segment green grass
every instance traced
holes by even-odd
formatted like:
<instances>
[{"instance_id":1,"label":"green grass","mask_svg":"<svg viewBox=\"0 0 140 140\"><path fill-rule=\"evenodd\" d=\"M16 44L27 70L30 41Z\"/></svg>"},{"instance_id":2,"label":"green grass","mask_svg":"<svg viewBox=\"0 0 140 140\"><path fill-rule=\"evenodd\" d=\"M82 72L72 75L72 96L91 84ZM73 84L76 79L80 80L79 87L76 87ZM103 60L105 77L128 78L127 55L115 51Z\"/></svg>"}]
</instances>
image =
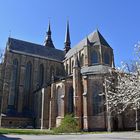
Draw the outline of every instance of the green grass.
<instances>
[{"instance_id":1,"label":"green grass","mask_svg":"<svg viewBox=\"0 0 140 140\"><path fill-rule=\"evenodd\" d=\"M12 129L8 128L0 128L0 134L19 134L34 135L41 135L52 134L50 135L56 134L51 130L47 130L33 129L14 129L10 128Z\"/></svg>"},{"instance_id":2,"label":"green grass","mask_svg":"<svg viewBox=\"0 0 140 140\"><path fill-rule=\"evenodd\" d=\"M56 132L52 130L48 130L44 129L45 130L35 129L21 129L7 128L0 128L0 134L19 134L23 135L21 134L26 135L54 135L69 134L99 134L110 133L112 132L108 132L104 131L102 132L96 131L98 132L94 131L96 132L81 132L83 131L79 132L74 132L76 133L72 132L74 133L66 132L62 132L64 133L58 132Z\"/></svg>"}]
</instances>

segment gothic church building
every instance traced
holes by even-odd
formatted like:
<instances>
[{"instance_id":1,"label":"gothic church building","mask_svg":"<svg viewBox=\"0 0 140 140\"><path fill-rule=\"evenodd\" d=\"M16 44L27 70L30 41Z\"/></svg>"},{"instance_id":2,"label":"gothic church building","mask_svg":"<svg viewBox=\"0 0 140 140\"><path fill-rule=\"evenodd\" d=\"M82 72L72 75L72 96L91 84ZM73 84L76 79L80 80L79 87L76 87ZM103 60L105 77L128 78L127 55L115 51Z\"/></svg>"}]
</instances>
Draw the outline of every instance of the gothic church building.
<instances>
[{"instance_id":1,"label":"gothic church building","mask_svg":"<svg viewBox=\"0 0 140 140\"><path fill-rule=\"evenodd\" d=\"M0 86L1 112L1 127L14 127L27 128L31 126L35 128L51 128L59 126L63 117L67 114L74 114L78 121L80 128L84 130L106 130L107 128L106 112L103 97L98 95L104 91L104 87L103 85L105 76L109 73L109 71L114 65L114 59L113 50L98 30L97 30L86 37L75 46L71 48L71 44L69 28L69 23L67 23L65 40L64 45L64 50L60 50L55 47L52 40L50 24L49 25L44 45L40 45L12 38L8 38L3 64L1 64ZM122 127L122 124L117 123L117 127Z\"/></svg>"}]
</instances>

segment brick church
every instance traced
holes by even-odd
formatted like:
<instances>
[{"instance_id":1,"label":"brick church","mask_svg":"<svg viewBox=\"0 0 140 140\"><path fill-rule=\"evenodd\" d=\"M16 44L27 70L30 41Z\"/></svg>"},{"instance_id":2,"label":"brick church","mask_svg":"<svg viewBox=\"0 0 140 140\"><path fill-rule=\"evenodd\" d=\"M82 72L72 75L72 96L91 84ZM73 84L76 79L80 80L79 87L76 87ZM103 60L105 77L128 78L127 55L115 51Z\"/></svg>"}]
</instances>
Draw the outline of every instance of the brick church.
<instances>
[{"instance_id":1,"label":"brick church","mask_svg":"<svg viewBox=\"0 0 140 140\"><path fill-rule=\"evenodd\" d=\"M75 46L71 48L71 44L69 28L69 23L67 22L66 32L64 46L64 50L59 50L54 46L51 34L51 28L49 23L47 34L45 40L44 45L41 45L16 39L9 37L6 46L4 58L0 68L1 72L0 78L1 120L0 125L3 127L7 127L28 128L29 126L35 128L44 128L46 129L56 127L60 125L61 121L66 114L74 114L78 121L80 128L84 130L107 130L107 120L103 96L98 95L104 91L104 87L103 85L105 76L109 73L109 71L114 65L114 57L113 50L98 30L96 30L81 41ZM121 117L112 119L112 126L114 129L121 128L124 124L126 128L133 127L133 125L128 123L127 119L122 119Z\"/></svg>"}]
</instances>

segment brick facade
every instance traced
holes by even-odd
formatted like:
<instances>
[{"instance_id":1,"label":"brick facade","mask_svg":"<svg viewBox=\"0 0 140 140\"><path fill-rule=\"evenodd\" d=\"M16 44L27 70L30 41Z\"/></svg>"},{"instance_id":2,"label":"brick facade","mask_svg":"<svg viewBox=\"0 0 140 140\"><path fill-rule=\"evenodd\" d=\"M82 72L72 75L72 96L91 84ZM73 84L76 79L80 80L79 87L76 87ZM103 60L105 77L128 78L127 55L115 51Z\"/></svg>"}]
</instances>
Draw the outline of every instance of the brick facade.
<instances>
[{"instance_id":1,"label":"brick facade","mask_svg":"<svg viewBox=\"0 0 140 140\"><path fill-rule=\"evenodd\" d=\"M65 40L65 51L60 51L54 48L51 39L49 47L49 40L51 37L50 24L49 26L48 37L46 40L46 46L40 46L44 50L38 49L37 51L33 51L39 46L30 43L14 40L8 44L5 54L4 61L0 68L1 72L0 80L0 90L2 118L1 123L3 127L21 127L25 128L29 126L37 128L43 128L47 129L59 126L62 120L66 114L74 114L78 121L78 123L81 129L90 131L95 130L107 130L107 122L105 106L103 97L99 97L100 92L101 93L105 91L103 86L105 75L107 75L112 67L114 67L114 57L113 50L108 44L98 30L91 34L77 45L71 49L69 45L70 45L70 41L69 30L67 30L67 35L68 39ZM112 118L112 126L114 130L126 128L127 129L134 127L134 119L133 112L132 113L123 115L116 118ZM19 51L18 49L20 46L15 47L14 45L21 45L24 49ZM27 45L33 47L33 50L28 51ZM128 119L131 114L132 119ZM63 60L58 58L63 57ZM15 59L17 63L15 66ZM8 46L13 45L11 48ZM46 51L47 54L43 53ZM62 55L65 53L64 57ZM59 57L57 56L59 53Z\"/></svg>"}]
</instances>

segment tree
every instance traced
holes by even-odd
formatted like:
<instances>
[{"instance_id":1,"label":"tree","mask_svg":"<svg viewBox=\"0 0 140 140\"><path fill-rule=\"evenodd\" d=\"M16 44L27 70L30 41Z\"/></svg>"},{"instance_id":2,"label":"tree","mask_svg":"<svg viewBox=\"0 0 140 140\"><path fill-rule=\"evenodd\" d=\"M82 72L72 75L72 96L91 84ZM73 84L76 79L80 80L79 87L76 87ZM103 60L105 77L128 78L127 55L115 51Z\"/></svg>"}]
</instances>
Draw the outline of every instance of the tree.
<instances>
[{"instance_id":1,"label":"tree","mask_svg":"<svg viewBox=\"0 0 140 140\"><path fill-rule=\"evenodd\" d=\"M123 110L121 111L123 111L127 108L129 107L130 109L135 110L135 114L136 118L135 123L136 121L136 131L138 131L138 121L139 123L138 116L138 110L140 107L140 80L139 75L140 77L139 70L140 70L139 67L138 63L136 61L136 64L133 64L133 68L135 65L135 71L131 71L128 73L124 75L126 75L125 84L123 85L126 89L125 91L122 99L123 101L122 100L123 106ZM120 87L119 85L120 89L122 88L121 84Z\"/></svg>"},{"instance_id":2,"label":"tree","mask_svg":"<svg viewBox=\"0 0 140 140\"><path fill-rule=\"evenodd\" d=\"M104 93L100 94L102 97L102 95L105 96L106 113L107 115L107 125L108 123L107 127L108 125L107 129L109 132L112 131L111 124L111 116L115 115L114 116L118 113L118 111L119 108L117 108L121 105L119 105L120 103L120 96L118 95L118 91L116 87L117 82L116 79L116 71L115 69L111 69L108 75L105 76L104 83Z\"/></svg>"},{"instance_id":3,"label":"tree","mask_svg":"<svg viewBox=\"0 0 140 140\"><path fill-rule=\"evenodd\" d=\"M118 70L119 69L111 69L109 75L105 77L104 88L105 86L105 91L102 95L106 96L105 97L105 101L108 121L108 131L111 131L111 116L114 115L120 114L126 110L128 108L135 110L136 114L136 130L138 130L138 110L140 107L140 81L139 76L140 78L139 71L140 71L138 63L135 67L135 71L131 72L130 69L129 65L125 63L122 63L122 67Z\"/></svg>"}]
</instances>

